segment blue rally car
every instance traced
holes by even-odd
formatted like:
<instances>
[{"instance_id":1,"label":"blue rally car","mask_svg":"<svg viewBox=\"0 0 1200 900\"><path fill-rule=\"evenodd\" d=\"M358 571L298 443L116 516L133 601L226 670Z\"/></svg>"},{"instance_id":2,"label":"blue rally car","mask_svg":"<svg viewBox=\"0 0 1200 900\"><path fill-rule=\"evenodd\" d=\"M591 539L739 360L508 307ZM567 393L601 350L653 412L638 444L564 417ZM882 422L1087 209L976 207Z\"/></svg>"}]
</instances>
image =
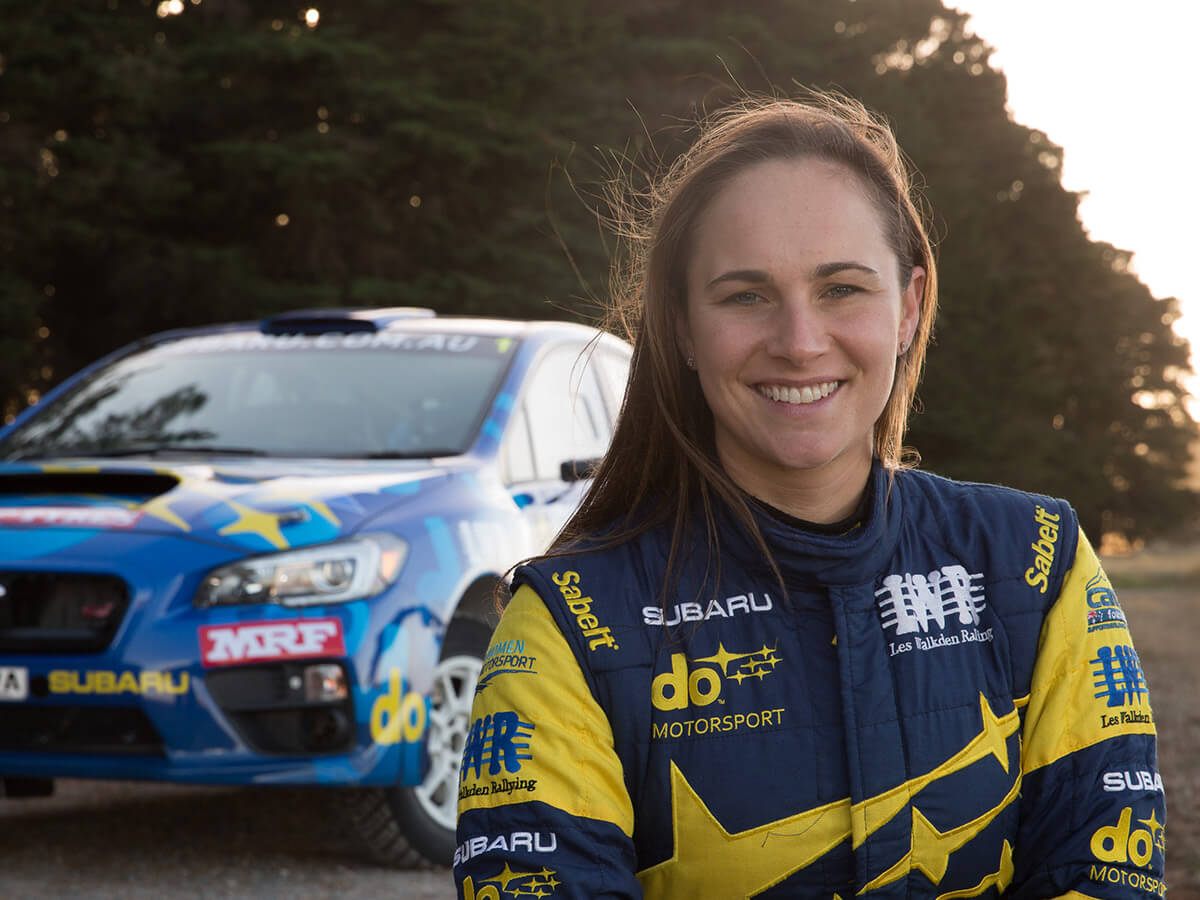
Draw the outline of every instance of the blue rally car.
<instances>
[{"instance_id":1,"label":"blue rally car","mask_svg":"<svg viewBox=\"0 0 1200 900\"><path fill-rule=\"evenodd\" d=\"M449 863L453 853L458 771L474 687L490 637L495 586L514 562L544 549L583 495L589 464L605 452L622 397L631 353L626 344L582 325L447 317L406 309L300 311L253 323L163 333L122 349L70 378L0 432L0 777L9 796L48 793L55 777L141 779L230 784L338 786L337 804L368 854L390 864Z\"/></svg>"}]
</instances>

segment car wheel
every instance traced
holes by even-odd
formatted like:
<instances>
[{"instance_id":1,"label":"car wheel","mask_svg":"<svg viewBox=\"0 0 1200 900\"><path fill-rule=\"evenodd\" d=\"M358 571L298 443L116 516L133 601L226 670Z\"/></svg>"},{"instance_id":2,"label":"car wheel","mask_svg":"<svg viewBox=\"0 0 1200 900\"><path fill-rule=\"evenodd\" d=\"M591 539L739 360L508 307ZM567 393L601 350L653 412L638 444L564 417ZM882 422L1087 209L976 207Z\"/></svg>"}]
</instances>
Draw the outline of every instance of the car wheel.
<instances>
[{"instance_id":1,"label":"car wheel","mask_svg":"<svg viewBox=\"0 0 1200 900\"><path fill-rule=\"evenodd\" d=\"M342 792L342 812L363 850L376 862L399 867L450 866L454 853L459 769L468 729L475 687L492 630L480 621L462 619L452 622L443 645L441 657L435 671L427 737L429 767L423 783L411 787L369 788Z\"/></svg>"}]
</instances>

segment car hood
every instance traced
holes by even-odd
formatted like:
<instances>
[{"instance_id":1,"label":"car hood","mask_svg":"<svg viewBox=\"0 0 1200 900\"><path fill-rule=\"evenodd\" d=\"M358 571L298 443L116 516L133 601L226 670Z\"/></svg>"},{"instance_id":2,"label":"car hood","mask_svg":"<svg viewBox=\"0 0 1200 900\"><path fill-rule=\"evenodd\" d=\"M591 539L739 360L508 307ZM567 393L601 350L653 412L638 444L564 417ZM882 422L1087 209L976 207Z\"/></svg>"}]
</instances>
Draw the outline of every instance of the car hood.
<instances>
[{"instance_id":1,"label":"car hood","mask_svg":"<svg viewBox=\"0 0 1200 900\"><path fill-rule=\"evenodd\" d=\"M417 461L270 460L169 464L131 460L56 460L52 463L19 463L0 465L0 532L6 529L58 528L173 535L261 552L311 545L354 533L365 522L463 466Z\"/></svg>"}]
</instances>

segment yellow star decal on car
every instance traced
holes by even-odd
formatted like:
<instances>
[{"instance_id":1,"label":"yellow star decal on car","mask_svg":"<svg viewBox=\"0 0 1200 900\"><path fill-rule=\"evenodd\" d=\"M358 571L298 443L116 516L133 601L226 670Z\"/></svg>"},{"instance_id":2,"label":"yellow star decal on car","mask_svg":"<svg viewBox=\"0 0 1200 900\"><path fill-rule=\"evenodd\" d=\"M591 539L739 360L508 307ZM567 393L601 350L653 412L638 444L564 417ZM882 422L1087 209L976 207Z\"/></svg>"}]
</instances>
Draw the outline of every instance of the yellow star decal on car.
<instances>
[{"instance_id":1,"label":"yellow star decal on car","mask_svg":"<svg viewBox=\"0 0 1200 900\"><path fill-rule=\"evenodd\" d=\"M239 534L256 534L278 549L287 549L290 545L280 529L278 514L257 510L231 500L224 501L239 515L234 522L221 528L218 533L223 536Z\"/></svg>"}]
</instances>

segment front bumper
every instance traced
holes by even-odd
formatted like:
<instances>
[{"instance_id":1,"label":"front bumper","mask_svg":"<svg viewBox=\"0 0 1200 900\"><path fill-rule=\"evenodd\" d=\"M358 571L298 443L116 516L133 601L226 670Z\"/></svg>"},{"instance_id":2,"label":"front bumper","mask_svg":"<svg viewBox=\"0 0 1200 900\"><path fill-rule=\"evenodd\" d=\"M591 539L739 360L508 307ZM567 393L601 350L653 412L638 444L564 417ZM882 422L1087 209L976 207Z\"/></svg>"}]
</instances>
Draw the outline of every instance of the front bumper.
<instances>
[{"instance_id":1,"label":"front bumper","mask_svg":"<svg viewBox=\"0 0 1200 900\"><path fill-rule=\"evenodd\" d=\"M12 646L0 646L0 680L15 672L24 688L6 693L0 683L0 776L87 777L234 784L262 783L372 785L419 784L423 776L431 681L441 640L441 623L399 588L365 601L296 610L267 605L197 610L189 601L202 574L227 560L227 554L191 547L192 575L178 572L180 553L140 553L128 558L55 559L54 573L86 572L121 579L129 586L128 604L102 645L80 647L78 633L56 647L44 633L33 646L20 644L19 628L5 629ZM315 702L305 697L305 670L312 665L338 666L347 691L345 698Z\"/></svg>"}]
</instances>

